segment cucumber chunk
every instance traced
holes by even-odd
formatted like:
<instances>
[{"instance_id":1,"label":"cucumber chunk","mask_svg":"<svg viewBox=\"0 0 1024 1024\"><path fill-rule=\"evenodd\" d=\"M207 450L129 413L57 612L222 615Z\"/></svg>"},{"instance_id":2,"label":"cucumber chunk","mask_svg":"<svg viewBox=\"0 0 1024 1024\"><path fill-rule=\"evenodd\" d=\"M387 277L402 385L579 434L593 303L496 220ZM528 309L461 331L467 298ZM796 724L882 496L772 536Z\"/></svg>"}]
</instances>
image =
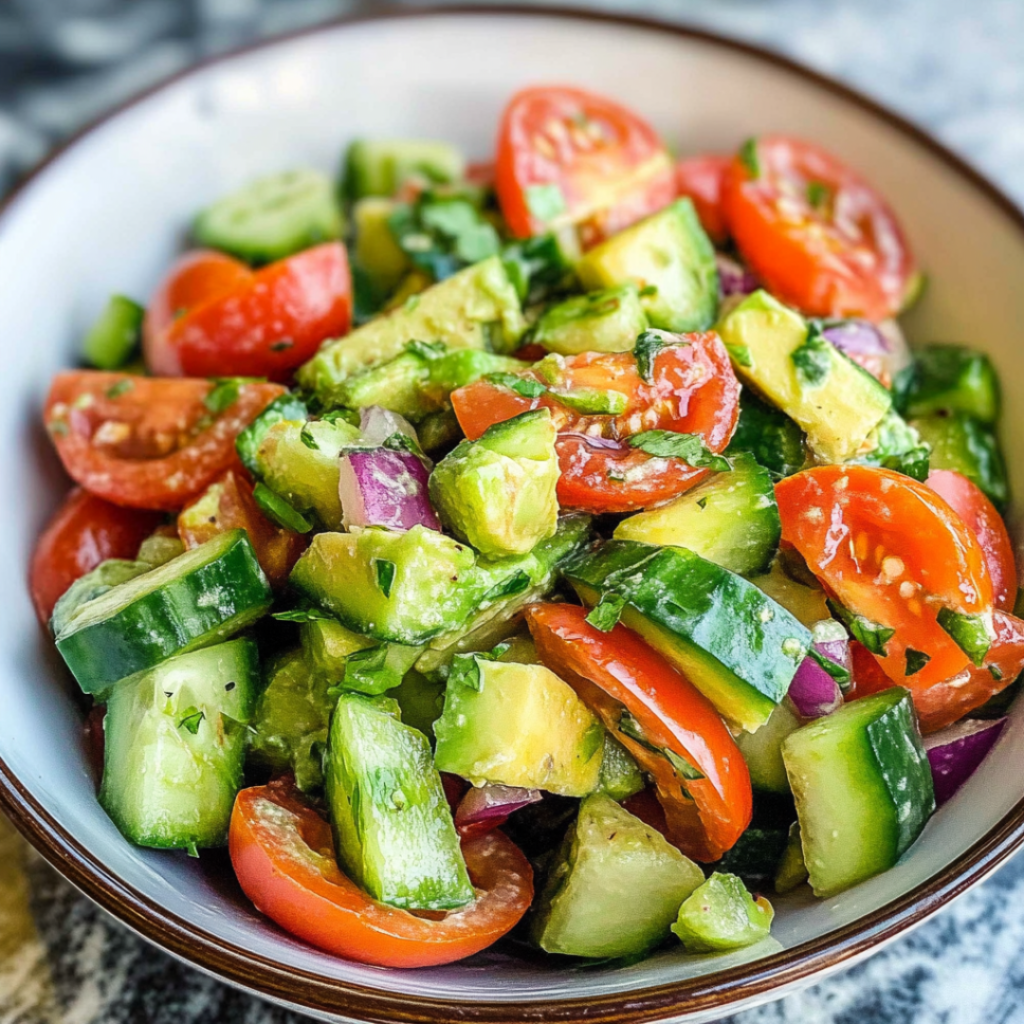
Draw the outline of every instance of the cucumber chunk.
<instances>
[{"instance_id":1,"label":"cucumber chunk","mask_svg":"<svg viewBox=\"0 0 1024 1024\"><path fill-rule=\"evenodd\" d=\"M763 897L753 898L739 878L734 875L716 872L685 900L679 910L678 918L672 929L689 953L720 952L745 948L768 937L774 913L771 904Z\"/></svg>"},{"instance_id":2,"label":"cucumber chunk","mask_svg":"<svg viewBox=\"0 0 1024 1024\"><path fill-rule=\"evenodd\" d=\"M543 790L567 796L584 796L598 787L604 746L604 729L571 687L542 665L526 665L491 661L484 656L464 655L457 658L448 681L443 713L434 726L437 742L435 759L438 769L458 775L478 786L493 784Z\"/></svg>"},{"instance_id":3,"label":"cucumber chunk","mask_svg":"<svg viewBox=\"0 0 1024 1024\"><path fill-rule=\"evenodd\" d=\"M239 434L236 440L236 450L241 461L247 470L255 476L260 476L257 458L257 452L262 441L273 426L283 421L305 422L310 416L306 403L298 396L289 392L275 399L243 430Z\"/></svg>"},{"instance_id":4,"label":"cucumber chunk","mask_svg":"<svg viewBox=\"0 0 1024 1024\"><path fill-rule=\"evenodd\" d=\"M646 781L636 761L623 745L610 734L606 732L599 784L599 791L617 802L622 802L645 788Z\"/></svg>"},{"instance_id":5,"label":"cucumber chunk","mask_svg":"<svg viewBox=\"0 0 1024 1024\"><path fill-rule=\"evenodd\" d=\"M353 201L368 196L392 197L411 177L429 184L446 184L458 181L463 177L465 168L464 158L457 148L444 141L398 139L376 140L360 139L351 143L346 153L343 186L344 194Z\"/></svg>"},{"instance_id":6,"label":"cucumber chunk","mask_svg":"<svg viewBox=\"0 0 1024 1024\"><path fill-rule=\"evenodd\" d=\"M714 250L700 223L690 198L683 198L644 220L620 232L586 253L577 267L581 282L591 290L630 283L637 286L644 311L652 327L679 333L706 330L714 324L719 302L718 276Z\"/></svg>"},{"instance_id":7,"label":"cucumber chunk","mask_svg":"<svg viewBox=\"0 0 1024 1024\"><path fill-rule=\"evenodd\" d=\"M897 400L904 415L915 418L940 414L961 413L975 418L985 425L993 425L998 418L1000 406L1000 391L998 375L986 354L962 346L933 344L914 351L915 362L901 374L896 383Z\"/></svg>"},{"instance_id":8,"label":"cucumber chunk","mask_svg":"<svg viewBox=\"0 0 1024 1024\"><path fill-rule=\"evenodd\" d=\"M577 818L568 833L537 904L531 932L534 942L547 952L587 957L621 957L643 954L667 938L681 903L703 883L703 872L667 841L664 837L603 794L593 794L583 801Z\"/></svg>"},{"instance_id":9,"label":"cucumber chunk","mask_svg":"<svg viewBox=\"0 0 1024 1024\"><path fill-rule=\"evenodd\" d=\"M116 559L107 559L88 573L76 580L60 598L54 607L50 622L51 633L56 636L62 632L70 621L83 605L109 591L114 587L137 577L151 570L154 565L142 560L135 561Z\"/></svg>"},{"instance_id":10,"label":"cucumber chunk","mask_svg":"<svg viewBox=\"0 0 1024 1024\"><path fill-rule=\"evenodd\" d=\"M343 216L331 179L321 172L309 169L298 169L262 177L218 200L199 214L193 224L193 237L199 245L221 250L248 262L258 264L273 262L320 243L341 238L344 226Z\"/></svg>"},{"instance_id":11,"label":"cucumber chunk","mask_svg":"<svg viewBox=\"0 0 1024 1024\"><path fill-rule=\"evenodd\" d=\"M1004 510L1009 499L1009 486L1005 463L999 443L994 433L978 420L961 412L946 416L930 416L912 420L910 424L918 433L921 439L931 447L931 468L955 470L974 482L1000 510Z\"/></svg>"},{"instance_id":12,"label":"cucumber chunk","mask_svg":"<svg viewBox=\"0 0 1024 1024\"><path fill-rule=\"evenodd\" d=\"M678 498L655 509L639 513L622 521L613 532L615 539L685 547L733 572L743 575L766 572L774 557L782 532L771 475L749 455L741 454L732 458L732 471L715 475Z\"/></svg>"},{"instance_id":13,"label":"cucumber chunk","mask_svg":"<svg viewBox=\"0 0 1024 1024\"><path fill-rule=\"evenodd\" d=\"M588 351L613 352L632 351L638 335L649 327L636 284L627 284L571 298L547 310L533 328L532 341L549 351L563 355L573 355Z\"/></svg>"},{"instance_id":14,"label":"cucumber chunk","mask_svg":"<svg viewBox=\"0 0 1024 1024\"><path fill-rule=\"evenodd\" d=\"M263 616L272 604L271 586L260 567L244 529L226 532L154 569L117 586L83 605L56 637L56 646L84 692L100 696L121 679L151 668L168 658L222 641Z\"/></svg>"},{"instance_id":15,"label":"cucumber chunk","mask_svg":"<svg viewBox=\"0 0 1024 1024\"><path fill-rule=\"evenodd\" d=\"M345 695L340 698L331 721L327 759L325 763L327 797L338 857L347 874L377 900L404 909L447 910L467 905L474 896L447 801L425 737L402 722L384 707L395 706L393 700L383 706L361 696Z\"/></svg>"},{"instance_id":16,"label":"cucumber chunk","mask_svg":"<svg viewBox=\"0 0 1024 1024\"><path fill-rule=\"evenodd\" d=\"M727 457L739 452L748 452L762 465L778 478L784 478L800 470L808 460L803 430L784 413L763 401L747 388L740 395L740 410L736 430L726 451Z\"/></svg>"},{"instance_id":17,"label":"cucumber chunk","mask_svg":"<svg viewBox=\"0 0 1024 1024\"><path fill-rule=\"evenodd\" d=\"M241 785L247 726L252 714L258 683L257 652L251 640L239 639L176 657L119 684L109 696L104 724L105 750L100 802L124 836L137 845L194 851L225 844L234 799Z\"/></svg>"},{"instance_id":18,"label":"cucumber chunk","mask_svg":"<svg viewBox=\"0 0 1024 1024\"><path fill-rule=\"evenodd\" d=\"M102 370L117 370L125 366L140 346L145 309L134 301L122 295L114 295L109 300L103 311L87 333L82 344L82 354L88 364Z\"/></svg>"},{"instance_id":19,"label":"cucumber chunk","mask_svg":"<svg viewBox=\"0 0 1024 1024\"><path fill-rule=\"evenodd\" d=\"M932 775L919 732L910 692L898 686L860 699L795 731L783 743L783 756L795 800L805 861L813 890L820 897L829 897L892 867L917 838L935 808Z\"/></svg>"},{"instance_id":20,"label":"cucumber chunk","mask_svg":"<svg viewBox=\"0 0 1024 1024\"><path fill-rule=\"evenodd\" d=\"M736 729L754 732L764 724L784 696L811 643L810 630L751 583L687 549L613 540L595 552L577 557L562 570L585 604L593 606L603 598L623 600L622 622L641 635L684 673Z\"/></svg>"},{"instance_id":21,"label":"cucumber chunk","mask_svg":"<svg viewBox=\"0 0 1024 1024\"><path fill-rule=\"evenodd\" d=\"M789 701L784 700L774 710L765 725L754 733L742 733L735 739L748 767L752 786L755 790L774 793L790 793L790 786L782 754L782 744L789 735L801 727L803 723L791 706Z\"/></svg>"},{"instance_id":22,"label":"cucumber chunk","mask_svg":"<svg viewBox=\"0 0 1024 1024\"><path fill-rule=\"evenodd\" d=\"M806 865L804 861L799 823L793 823L789 831L786 848L779 862L776 872L774 882L775 891L780 894L784 894L794 890L808 880L808 875Z\"/></svg>"}]
</instances>

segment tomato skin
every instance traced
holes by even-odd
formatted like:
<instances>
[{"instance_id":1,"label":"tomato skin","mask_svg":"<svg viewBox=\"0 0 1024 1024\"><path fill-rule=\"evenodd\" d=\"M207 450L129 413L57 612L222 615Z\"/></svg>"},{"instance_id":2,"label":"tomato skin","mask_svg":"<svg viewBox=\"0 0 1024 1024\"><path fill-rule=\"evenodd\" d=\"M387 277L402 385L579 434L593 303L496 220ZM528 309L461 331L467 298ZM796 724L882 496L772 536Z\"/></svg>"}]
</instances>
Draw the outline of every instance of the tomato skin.
<instances>
[{"instance_id":1,"label":"tomato skin","mask_svg":"<svg viewBox=\"0 0 1024 1024\"><path fill-rule=\"evenodd\" d=\"M259 376L279 381L288 380L294 369L312 357L325 339L346 334L351 322L351 280L345 247L340 243L325 243L269 265L253 274L232 290L211 296L168 324L152 347L158 351L168 350L167 365L175 361L181 374L199 377L238 376Z\"/></svg>"},{"instance_id":2,"label":"tomato skin","mask_svg":"<svg viewBox=\"0 0 1024 1024\"><path fill-rule=\"evenodd\" d=\"M604 634L586 622L587 609L567 604L534 604L527 609L527 622L542 662L572 686L584 702L595 712L655 781L658 798L664 812L666 836L689 857L706 862L715 861L731 848L750 823L752 808L751 782L746 764L727 727L710 702L689 681L637 635L620 624ZM673 751L693 766L705 777L682 784L669 759L646 748L617 728L624 708L639 724L649 744Z\"/></svg>"},{"instance_id":3,"label":"tomato skin","mask_svg":"<svg viewBox=\"0 0 1024 1024\"><path fill-rule=\"evenodd\" d=\"M30 562L29 579L30 590L37 615L44 626L48 624L57 601L75 581L109 558L134 559L143 540L159 526L163 518L160 514L119 507L80 488L74 488L39 537Z\"/></svg>"},{"instance_id":4,"label":"tomato skin","mask_svg":"<svg viewBox=\"0 0 1024 1024\"><path fill-rule=\"evenodd\" d=\"M915 270L913 258L895 215L880 194L836 158L815 146L787 136L765 136L756 140L758 171L756 178L741 155L736 155L724 179L723 204L730 232L746 263L774 296L808 314L823 317L858 317L879 321L895 315L902 306ZM810 200L809 187L821 185L828 195L816 205Z\"/></svg>"},{"instance_id":5,"label":"tomato skin","mask_svg":"<svg viewBox=\"0 0 1024 1024\"><path fill-rule=\"evenodd\" d=\"M268 403L285 391L280 385L257 383L239 385L237 399L216 416L203 404L215 385L208 381L182 378L158 379L95 371L71 371L58 374L52 382L44 412L45 424L68 474L84 488L113 503L129 507L177 511L227 469L240 467L235 449L235 437Z\"/></svg>"},{"instance_id":6,"label":"tomato skin","mask_svg":"<svg viewBox=\"0 0 1024 1024\"><path fill-rule=\"evenodd\" d=\"M229 853L241 887L257 908L290 933L332 954L372 965L405 968L435 966L463 959L491 945L515 926L527 911L533 896L532 869L523 854L499 831L464 842L463 852L478 898L468 907L434 920L378 903L342 874L335 860L330 827L322 817L305 803L290 782L281 781L241 791L236 799L229 831Z\"/></svg>"},{"instance_id":7,"label":"tomato skin","mask_svg":"<svg viewBox=\"0 0 1024 1024\"><path fill-rule=\"evenodd\" d=\"M723 205L723 190L726 173L732 162L731 157L714 154L683 159L676 163L676 181L679 195L689 197L693 203L702 226L712 241L720 247L728 241L729 231Z\"/></svg>"},{"instance_id":8,"label":"tomato skin","mask_svg":"<svg viewBox=\"0 0 1024 1024\"><path fill-rule=\"evenodd\" d=\"M986 495L970 480L953 470L931 470L926 483L948 503L974 533L984 553L992 584L995 606L1010 612L1015 604L1018 580L1013 546L1003 519Z\"/></svg>"},{"instance_id":9,"label":"tomato skin","mask_svg":"<svg viewBox=\"0 0 1024 1024\"><path fill-rule=\"evenodd\" d=\"M784 542L795 546L824 587L851 611L897 631L887 643L887 655L876 660L891 681L910 688L923 721L935 718L929 691L963 672L970 665L968 658L937 623L938 607L945 606L966 614L985 614L993 609L993 593L985 556L974 534L948 504L929 487L895 472L866 466L826 466L803 471L775 485ZM909 647L929 655L930 661L914 674L906 675L906 652Z\"/></svg>"},{"instance_id":10,"label":"tomato skin","mask_svg":"<svg viewBox=\"0 0 1024 1024\"><path fill-rule=\"evenodd\" d=\"M654 358L651 384L640 380L633 353L583 353L557 362L557 388L568 390L614 390L626 396L626 410L620 415L581 414L561 402L549 391L534 399L482 379L455 391L450 399L465 436L475 440L490 426L531 409L550 408L559 435L556 444L562 474L558 484L559 504L564 508L596 512L626 512L675 497L707 476L708 470L691 467L680 459L658 459L629 446L627 439L634 434L654 429L699 434L712 452L722 452L734 433L738 414L739 386L724 346L714 333L676 335L680 343L663 347ZM549 376L529 370L516 376L551 385Z\"/></svg>"},{"instance_id":11,"label":"tomato skin","mask_svg":"<svg viewBox=\"0 0 1024 1024\"><path fill-rule=\"evenodd\" d=\"M671 159L653 128L638 116L610 99L572 87L539 86L524 89L511 98L502 116L497 146L495 182L500 206L510 229L520 239L571 224L579 225L583 244L594 244L667 205L677 196ZM564 210L544 220L532 213L527 200L528 188L546 185L557 187L564 201Z\"/></svg>"}]
</instances>

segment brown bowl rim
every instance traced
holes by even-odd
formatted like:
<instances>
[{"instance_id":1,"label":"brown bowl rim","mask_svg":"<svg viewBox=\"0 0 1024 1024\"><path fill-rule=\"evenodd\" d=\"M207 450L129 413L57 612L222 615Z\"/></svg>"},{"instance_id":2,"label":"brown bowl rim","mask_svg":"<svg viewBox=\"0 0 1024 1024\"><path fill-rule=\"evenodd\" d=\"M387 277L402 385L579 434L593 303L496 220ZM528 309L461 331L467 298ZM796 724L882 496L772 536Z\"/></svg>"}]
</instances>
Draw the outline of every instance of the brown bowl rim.
<instances>
[{"instance_id":1,"label":"brown bowl rim","mask_svg":"<svg viewBox=\"0 0 1024 1024\"><path fill-rule=\"evenodd\" d=\"M244 990L313 1014L336 1014L376 1024L434 1024L451 1021L496 1024L529 1021L564 1024L636 1024L715 1010L725 1012L749 1000L763 1001L771 991L802 983L851 963L917 925L988 876L1024 843L1024 797L997 824L942 871L874 912L824 936L754 962L693 979L626 992L553 1001L461 1001L437 999L355 985L289 967L211 935L166 910L117 878L53 818L20 782L0 756L0 808L49 863L102 908L145 939L182 960ZM920 128L861 92L766 48L693 27L636 15L520 4L477 5L472 3L381 10L352 14L206 58L153 85L85 126L55 149L14 188L0 206L0 222L40 173L72 146L111 119L192 74L235 57L283 42L351 25L390 20L462 15L568 19L633 27L700 42L748 56L792 74L864 110L915 142L996 206L1024 234L1024 211L983 175Z\"/></svg>"}]
</instances>

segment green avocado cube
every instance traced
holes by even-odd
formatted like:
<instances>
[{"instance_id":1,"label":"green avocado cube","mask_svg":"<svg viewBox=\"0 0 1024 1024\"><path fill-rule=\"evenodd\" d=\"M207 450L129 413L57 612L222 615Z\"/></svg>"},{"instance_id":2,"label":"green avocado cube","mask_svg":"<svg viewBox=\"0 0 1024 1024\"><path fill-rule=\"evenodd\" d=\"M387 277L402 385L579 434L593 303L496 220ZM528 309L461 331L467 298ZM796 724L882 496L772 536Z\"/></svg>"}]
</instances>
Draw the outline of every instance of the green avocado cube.
<instances>
[{"instance_id":1,"label":"green avocado cube","mask_svg":"<svg viewBox=\"0 0 1024 1024\"><path fill-rule=\"evenodd\" d=\"M688 952L695 953L723 952L744 948L760 941L769 935L774 912L770 903L763 897L753 898L739 878L734 875L716 872L683 902L672 930L679 938Z\"/></svg>"},{"instance_id":2,"label":"green avocado cube","mask_svg":"<svg viewBox=\"0 0 1024 1024\"><path fill-rule=\"evenodd\" d=\"M534 327L532 340L551 352L568 356L587 351L612 352L632 351L638 335L649 327L636 284L626 284L571 298L547 310Z\"/></svg>"}]
</instances>

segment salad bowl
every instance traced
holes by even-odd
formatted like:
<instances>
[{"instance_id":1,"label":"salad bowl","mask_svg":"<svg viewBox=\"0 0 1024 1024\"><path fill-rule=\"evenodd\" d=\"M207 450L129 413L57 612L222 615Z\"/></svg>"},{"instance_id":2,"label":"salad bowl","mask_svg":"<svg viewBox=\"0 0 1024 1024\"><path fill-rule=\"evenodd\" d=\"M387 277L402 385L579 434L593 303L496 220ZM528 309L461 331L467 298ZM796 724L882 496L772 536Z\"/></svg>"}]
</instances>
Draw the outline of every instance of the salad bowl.
<instances>
[{"instance_id":1,"label":"salad bowl","mask_svg":"<svg viewBox=\"0 0 1024 1024\"><path fill-rule=\"evenodd\" d=\"M147 297L175 254L193 210L254 176L301 164L333 170L347 142L363 135L448 138L478 160L491 155L495 119L509 95L526 83L563 81L612 94L647 117L679 152L728 151L756 132L775 131L812 138L872 179L897 210L931 285L904 323L911 341L964 341L987 351L1007 385L1004 439L1014 490L1024 487L1024 405L1013 402L1013 383L1024 376L1024 296L1017 283L1024 272L1024 215L975 172L912 126L835 83L754 48L698 32L627 18L492 7L432 10L336 23L211 61L144 95L83 133L37 171L8 201L0 217L0 322L5 324L6 371L0 380L0 408L9 441L1 456L13 499L0 506L7 556L0 567L8 595L0 651L0 805L45 857L90 897L147 940L220 979L321 1019L345 1021L707 1021L771 999L851 965L922 921L987 876L1024 842L1024 792L1019 781L1024 711L1018 704L989 759L928 825L921 839L893 870L822 902L798 894L780 900L772 939L738 953L696 956L667 950L635 965L542 963L508 945L448 967L401 971L354 964L311 949L278 929L248 904L219 851L192 858L130 847L98 805L73 689L36 624L23 579L32 544L65 485L38 421L49 378L64 365L110 289Z\"/></svg>"}]
</instances>

